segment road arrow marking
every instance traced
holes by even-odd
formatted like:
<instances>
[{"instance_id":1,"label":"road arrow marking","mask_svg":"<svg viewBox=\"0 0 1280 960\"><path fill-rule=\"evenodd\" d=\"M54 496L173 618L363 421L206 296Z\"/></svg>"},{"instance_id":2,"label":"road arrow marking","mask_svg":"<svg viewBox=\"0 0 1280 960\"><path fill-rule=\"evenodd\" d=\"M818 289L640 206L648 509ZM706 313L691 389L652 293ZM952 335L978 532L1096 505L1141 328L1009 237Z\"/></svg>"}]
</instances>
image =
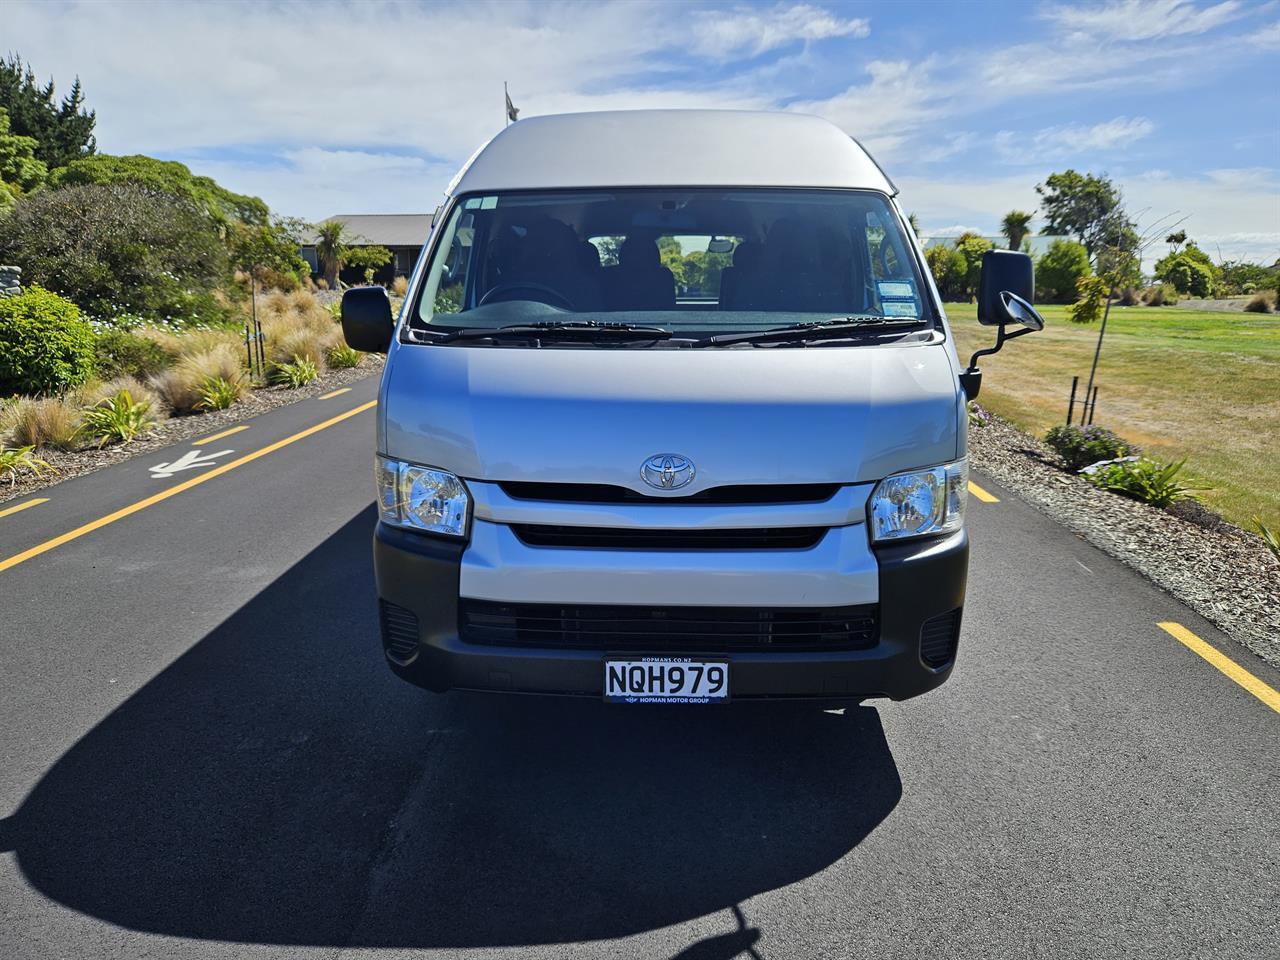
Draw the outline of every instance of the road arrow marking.
<instances>
[{"instance_id":1,"label":"road arrow marking","mask_svg":"<svg viewBox=\"0 0 1280 960\"><path fill-rule=\"evenodd\" d=\"M153 478L160 479L172 477L175 473L186 470L212 466L218 457L224 456L233 452L229 449L205 455L201 455L199 448L189 451L173 462L157 464L149 468Z\"/></svg>"}]
</instances>

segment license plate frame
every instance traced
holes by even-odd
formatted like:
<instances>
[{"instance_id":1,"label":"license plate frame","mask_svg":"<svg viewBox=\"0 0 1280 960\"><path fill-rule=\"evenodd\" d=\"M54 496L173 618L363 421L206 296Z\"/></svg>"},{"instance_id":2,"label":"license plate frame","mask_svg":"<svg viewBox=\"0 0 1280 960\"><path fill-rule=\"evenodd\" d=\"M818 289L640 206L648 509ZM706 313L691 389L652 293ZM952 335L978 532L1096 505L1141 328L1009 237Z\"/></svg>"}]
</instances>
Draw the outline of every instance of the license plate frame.
<instances>
[{"instance_id":1,"label":"license plate frame","mask_svg":"<svg viewBox=\"0 0 1280 960\"><path fill-rule=\"evenodd\" d=\"M729 703L731 694L731 672L729 659L711 657L620 654L606 654L602 660L604 700L608 703L637 704L719 705ZM709 690L716 685L707 675L711 667L723 670L721 686L713 693ZM635 690L633 682L635 668L643 671L640 691ZM653 691L654 669L662 679L660 692ZM681 670L679 685L671 675L673 669ZM687 675L695 670L700 671L695 679ZM668 686L675 686L679 692L669 692Z\"/></svg>"}]
</instances>

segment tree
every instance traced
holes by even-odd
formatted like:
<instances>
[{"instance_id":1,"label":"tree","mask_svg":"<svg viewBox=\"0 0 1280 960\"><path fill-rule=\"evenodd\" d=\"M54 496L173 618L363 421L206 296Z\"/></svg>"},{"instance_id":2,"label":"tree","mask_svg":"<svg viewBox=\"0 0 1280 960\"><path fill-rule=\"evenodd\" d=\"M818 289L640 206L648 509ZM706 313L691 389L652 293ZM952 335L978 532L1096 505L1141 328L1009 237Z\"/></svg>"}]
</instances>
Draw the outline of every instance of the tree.
<instances>
[{"instance_id":1,"label":"tree","mask_svg":"<svg viewBox=\"0 0 1280 960\"><path fill-rule=\"evenodd\" d=\"M994 248L994 243L975 233L967 232L956 238L955 249L965 261L965 269L962 294L964 298L969 299L975 296L980 283L982 261L984 253Z\"/></svg>"},{"instance_id":2,"label":"tree","mask_svg":"<svg viewBox=\"0 0 1280 960\"><path fill-rule=\"evenodd\" d=\"M372 283L375 270L391 261L392 254L386 247L378 245L371 246L348 246L342 259L345 266L364 270L366 283Z\"/></svg>"},{"instance_id":3,"label":"tree","mask_svg":"<svg viewBox=\"0 0 1280 960\"><path fill-rule=\"evenodd\" d=\"M223 315L213 291L228 275L225 247L208 219L188 202L133 184L108 184L39 191L19 201L9 216L0 221L0 261L20 265L24 280L66 296L92 317L111 318L125 313L150 319L188 322L216 320Z\"/></svg>"},{"instance_id":4,"label":"tree","mask_svg":"<svg viewBox=\"0 0 1280 960\"><path fill-rule=\"evenodd\" d=\"M1165 242L1171 245L1174 253L1177 253L1181 245L1187 241L1187 235L1185 230L1179 230L1172 233L1165 237Z\"/></svg>"},{"instance_id":5,"label":"tree","mask_svg":"<svg viewBox=\"0 0 1280 960\"><path fill-rule=\"evenodd\" d=\"M1121 193L1109 178L1079 173L1070 169L1062 173L1051 174L1044 183L1035 186L1046 218L1041 234L1074 236L1084 246L1091 260L1105 245L1123 249L1127 240L1126 231L1136 238L1132 223L1125 214Z\"/></svg>"},{"instance_id":6,"label":"tree","mask_svg":"<svg viewBox=\"0 0 1280 960\"><path fill-rule=\"evenodd\" d=\"M1188 240L1181 251L1172 252L1155 264L1154 276L1172 284L1181 293L1196 297L1205 298L1212 296L1221 279L1221 271L1212 261L1208 254L1203 251L1192 241Z\"/></svg>"},{"instance_id":7,"label":"tree","mask_svg":"<svg viewBox=\"0 0 1280 960\"><path fill-rule=\"evenodd\" d=\"M1029 223L1035 213L1018 210L1012 210L1005 215L1002 221L1001 231L1008 241L1008 250L1020 250L1025 237L1030 231Z\"/></svg>"},{"instance_id":8,"label":"tree","mask_svg":"<svg viewBox=\"0 0 1280 960\"><path fill-rule=\"evenodd\" d=\"M300 254L300 246L312 228L303 220L296 218L273 217L268 225L251 225L235 222L228 226L226 238L231 268L247 272L251 272L264 284L292 289L309 275L310 267Z\"/></svg>"},{"instance_id":9,"label":"tree","mask_svg":"<svg viewBox=\"0 0 1280 960\"><path fill-rule=\"evenodd\" d=\"M174 161L164 161L144 155L119 156L99 154L74 161L50 174L49 185L53 188L90 184L135 183L188 201L221 226L235 220L250 225L267 225L269 221L268 206L260 198L235 193L223 187L211 178L195 175L184 164Z\"/></svg>"},{"instance_id":10,"label":"tree","mask_svg":"<svg viewBox=\"0 0 1280 960\"><path fill-rule=\"evenodd\" d=\"M7 110L0 106L0 210L6 209L15 200L44 182L47 172L46 165L34 155L38 145L34 138L11 133L11 125Z\"/></svg>"},{"instance_id":11,"label":"tree","mask_svg":"<svg viewBox=\"0 0 1280 960\"><path fill-rule=\"evenodd\" d=\"M918 237L920 230L918 216L916 213L911 213L908 217L908 223L913 233Z\"/></svg>"},{"instance_id":12,"label":"tree","mask_svg":"<svg viewBox=\"0 0 1280 960\"><path fill-rule=\"evenodd\" d=\"M345 224L339 220L328 220L317 226L316 252L320 267L329 288L337 289L338 275L348 248L348 237Z\"/></svg>"},{"instance_id":13,"label":"tree","mask_svg":"<svg viewBox=\"0 0 1280 960\"><path fill-rule=\"evenodd\" d=\"M1070 240L1055 240L1036 263L1035 276L1038 299L1055 302L1068 302L1074 298L1079 279L1090 276L1092 272L1087 251L1083 245Z\"/></svg>"},{"instance_id":14,"label":"tree","mask_svg":"<svg viewBox=\"0 0 1280 960\"><path fill-rule=\"evenodd\" d=\"M42 86L36 81L34 71L17 56L11 54L0 61L0 106L8 110L14 134L31 137L38 141L35 156L51 169L65 165L78 158L93 154L97 148L93 133L97 113L83 109L84 96L78 76L74 82L70 92L60 103L56 100L53 80Z\"/></svg>"}]
</instances>

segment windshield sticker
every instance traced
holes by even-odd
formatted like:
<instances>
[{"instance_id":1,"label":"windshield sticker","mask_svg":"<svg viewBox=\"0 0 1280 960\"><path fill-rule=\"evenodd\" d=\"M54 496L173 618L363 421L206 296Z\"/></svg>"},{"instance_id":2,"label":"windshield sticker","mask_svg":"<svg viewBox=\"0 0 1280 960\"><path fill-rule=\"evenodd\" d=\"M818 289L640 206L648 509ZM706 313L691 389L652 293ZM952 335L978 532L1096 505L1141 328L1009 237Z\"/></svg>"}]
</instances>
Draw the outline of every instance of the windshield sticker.
<instances>
[{"instance_id":1,"label":"windshield sticker","mask_svg":"<svg viewBox=\"0 0 1280 960\"><path fill-rule=\"evenodd\" d=\"M881 299L909 299L914 300L916 296L913 283L909 280L895 280L891 281L878 281L877 285L879 293Z\"/></svg>"},{"instance_id":2,"label":"windshield sticker","mask_svg":"<svg viewBox=\"0 0 1280 960\"><path fill-rule=\"evenodd\" d=\"M915 318L919 316L918 306L914 301L902 300L888 300L883 302L883 314L887 317L898 317Z\"/></svg>"}]
</instances>

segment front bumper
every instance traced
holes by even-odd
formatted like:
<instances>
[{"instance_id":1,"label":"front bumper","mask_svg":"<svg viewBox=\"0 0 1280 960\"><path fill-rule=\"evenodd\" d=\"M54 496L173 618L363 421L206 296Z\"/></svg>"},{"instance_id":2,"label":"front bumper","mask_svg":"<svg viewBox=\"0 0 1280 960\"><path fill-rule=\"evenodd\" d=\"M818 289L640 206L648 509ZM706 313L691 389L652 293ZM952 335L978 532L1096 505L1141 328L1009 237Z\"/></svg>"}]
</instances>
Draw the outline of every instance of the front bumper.
<instances>
[{"instance_id":1,"label":"front bumper","mask_svg":"<svg viewBox=\"0 0 1280 960\"><path fill-rule=\"evenodd\" d=\"M951 614L956 633L964 600L968 558L968 536L964 530L944 538L884 546L875 550L879 571L879 643L869 650L807 652L738 652L715 655L731 662L731 696L735 699L888 697L898 701L927 692L946 680L954 666L954 638L943 661L937 657L936 624ZM379 523L374 538L374 563L379 596L383 602L383 642L389 665L400 677L434 692L453 689L595 696L603 696L603 651L483 646L461 640L458 630L459 580L465 544L421 536ZM922 631L935 639L922 659Z\"/></svg>"}]
</instances>

